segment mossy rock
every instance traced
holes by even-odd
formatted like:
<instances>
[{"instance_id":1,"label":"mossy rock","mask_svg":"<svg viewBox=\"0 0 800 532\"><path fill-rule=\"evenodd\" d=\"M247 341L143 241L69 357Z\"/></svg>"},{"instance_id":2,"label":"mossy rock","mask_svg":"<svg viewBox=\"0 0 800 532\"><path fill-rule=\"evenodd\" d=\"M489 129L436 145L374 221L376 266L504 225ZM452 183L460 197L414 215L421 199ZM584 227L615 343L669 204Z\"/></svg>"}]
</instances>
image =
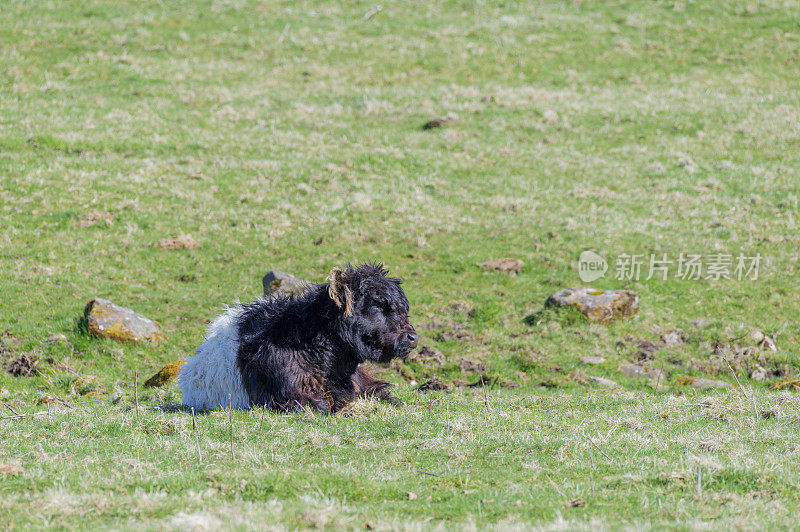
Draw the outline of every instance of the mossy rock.
<instances>
[{"instance_id":1,"label":"mossy rock","mask_svg":"<svg viewBox=\"0 0 800 532\"><path fill-rule=\"evenodd\" d=\"M162 387L174 381L180 372L185 362L186 361L181 360L174 362L168 364L157 373L145 381L144 387Z\"/></svg>"},{"instance_id":2,"label":"mossy rock","mask_svg":"<svg viewBox=\"0 0 800 532\"><path fill-rule=\"evenodd\" d=\"M591 321L604 324L616 319L628 318L638 313L640 308L639 303L639 297L637 293L629 290L599 290L587 287L573 287L560 290L551 295L545 303L545 307L573 307L579 310L585 317Z\"/></svg>"},{"instance_id":3,"label":"mossy rock","mask_svg":"<svg viewBox=\"0 0 800 532\"><path fill-rule=\"evenodd\" d=\"M146 339L155 343L166 339L163 329L160 324L137 313L131 309L117 305L105 299L95 298L86 305L85 312L86 325L90 334L100 337L108 338L123 342L138 342Z\"/></svg>"}]
</instances>

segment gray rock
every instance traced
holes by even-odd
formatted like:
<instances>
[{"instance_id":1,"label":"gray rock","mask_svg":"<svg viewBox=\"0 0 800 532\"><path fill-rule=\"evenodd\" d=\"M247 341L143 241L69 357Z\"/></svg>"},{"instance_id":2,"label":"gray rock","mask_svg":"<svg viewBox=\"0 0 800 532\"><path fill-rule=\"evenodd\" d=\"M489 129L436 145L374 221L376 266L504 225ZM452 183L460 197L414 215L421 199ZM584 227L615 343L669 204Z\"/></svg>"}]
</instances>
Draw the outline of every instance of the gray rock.
<instances>
[{"instance_id":1,"label":"gray rock","mask_svg":"<svg viewBox=\"0 0 800 532\"><path fill-rule=\"evenodd\" d=\"M580 359L581 364L582 363L589 364L600 364L604 362L605 362L605 358L601 356L585 356Z\"/></svg>"},{"instance_id":2,"label":"gray rock","mask_svg":"<svg viewBox=\"0 0 800 532\"><path fill-rule=\"evenodd\" d=\"M678 329L667 332L661 335L660 338L666 348L673 348L681 346L685 343L684 339L685 335L684 331Z\"/></svg>"},{"instance_id":3,"label":"gray rock","mask_svg":"<svg viewBox=\"0 0 800 532\"><path fill-rule=\"evenodd\" d=\"M764 339L765 335L762 331L755 329L751 329L748 333L748 338L752 343L757 345L761 343Z\"/></svg>"},{"instance_id":4,"label":"gray rock","mask_svg":"<svg viewBox=\"0 0 800 532\"><path fill-rule=\"evenodd\" d=\"M264 296L281 294L298 296L303 294L313 286L311 282L282 271L272 270L265 275L262 281L264 290Z\"/></svg>"},{"instance_id":5,"label":"gray rock","mask_svg":"<svg viewBox=\"0 0 800 532\"><path fill-rule=\"evenodd\" d=\"M629 290L600 290L588 287L572 287L557 291L546 300L545 307L551 307L572 306L576 308L591 321L602 323L606 323L614 319L625 318L632 316L639 312L639 297L637 293Z\"/></svg>"},{"instance_id":6,"label":"gray rock","mask_svg":"<svg viewBox=\"0 0 800 532\"><path fill-rule=\"evenodd\" d=\"M767 378L769 374L765 368L760 365L756 364L752 370L750 375L751 379L752 379L758 382L764 382Z\"/></svg>"},{"instance_id":7,"label":"gray rock","mask_svg":"<svg viewBox=\"0 0 800 532\"><path fill-rule=\"evenodd\" d=\"M619 387L617 383L611 380L606 378L593 376L589 376L590 379L595 382L600 386L605 387L614 388Z\"/></svg>"},{"instance_id":8,"label":"gray rock","mask_svg":"<svg viewBox=\"0 0 800 532\"><path fill-rule=\"evenodd\" d=\"M119 341L132 342L137 342L147 339L153 342L157 342L166 339L163 329L160 324L137 313L131 309L117 305L105 299L95 298L88 302L85 309L85 316L90 334Z\"/></svg>"},{"instance_id":9,"label":"gray rock","mask_svg":"<svg viewBox=\"0 0 800 532\"><path fill-rule=\"evenodd\" d=\"M628 378L640 378L659 379L663 381L669 378L669 372L665 370L647 368L638 364L624 363L619 366L620 371Z\"/></svg>"},{"instance_id":10,"label":"gray rock","mask_svg":"<svg viewBox=\"0 0 800 532\"><path fill-rule=\"evenodd\" d=\"M47 341L50 342L56 343L57 342L65 342L68 340L66 336L62 333L56 333L47 337Z\"/></svg>"}]
</instances>

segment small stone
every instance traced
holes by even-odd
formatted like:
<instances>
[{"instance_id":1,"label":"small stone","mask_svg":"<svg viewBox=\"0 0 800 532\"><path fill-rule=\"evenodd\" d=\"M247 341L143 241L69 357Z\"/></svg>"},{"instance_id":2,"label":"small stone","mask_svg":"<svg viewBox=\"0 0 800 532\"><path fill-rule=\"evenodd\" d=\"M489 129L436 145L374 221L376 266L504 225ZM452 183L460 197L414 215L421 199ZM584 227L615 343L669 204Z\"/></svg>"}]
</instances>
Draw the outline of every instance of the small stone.
<instances>
[{"instance_id":1,"label":"small stone","mask_svg":"<svg viewBox=\"0 0 800 532\"><path fill-rule=\"evenodd\" d=\"M65 342L67 341L67 337L62 333L56 333L47 337L47 341L50 342L54 343L59 342Z\"/></svg>"},{"instance_id":2,"label":"small stone","mask_svg":"<svg viewBox=\"0 0 800 532\"><path fill-rule=\"evenodd\" d=\"M480 267L487 270L494 270L498 272L513 275L519 274L524 264L522 260L511 258L499 258L497 259L493 259L480 264Z\"/></svg>"},{"instance_id":3,"label":"small stone","mask_svg":"<svg viewBox=\"0 0 800 532\"><path fill-rule=\"evenodd\" d=\"M548 298L545 303L545 307L558 306L572 306L576 308L589 320L600 323L607 323L613 319L626 318L634 315L639 312L639 297L637 293L629 290L599 290L588 287L572 287L557 291Z\"/></svg>"},{"instance_id":4,"label":"small stone","mask_svg":"<svg viewBox=\"0 0 800 532\"><path fill-rule=\"evenodd\" d=\"M272 295L284 295L297 296L301 295L314 286L311 282L282 271L272 270L263 277L262 281L265 297Z\"/></svg>"},{"instance_id":5,"label":"small stone","mask_svg":"<svg viewBox=\"0 0 800 532\"><path fill-rule=\"evenodd\" d=\"M675 329L677 330L669 331L661 335L660 338L666 348L675 348L680 346L684 344L685 342L684 338L685 334L681 329Z\"/></svg>"},{"instance_id":6,"label":"small stone","mask_svg":"<svg viewBox=\"0 0 800 532\"><path fill-rule=\"evenodd\" d=\"M118 341L137 342L147 339L155 343L167 339L160 324L141 315L129 308L119 306L105 299L95 298L88 302L85 309L85 315L90 334L95 336L113 339Z\"/></svg>"},{"instance_id":7,"label":"small stone","mask_svg":"<svg viewBox=\"0 0 800 532\"><path fill-rule=\"evenodd\" d=\"M748 337L750 341L754 344L758 345L764 340L765 336L763 332L759 330L755 329L751 329L748 333Z\"/></svg>"},{"instance_id":8,"label":"small stone","mask_svg":"<svg viewBox=\"0 0 800 532\"><path fill-rule=\"evenodd\" d=\"M701 329L709 325L709 324L708 320L701 318L691 321L691 325L696 328Z\"/></svg>"},{"instance_id":9,"label":"small stone","mask_svg":"<svg viewBox=\"0 0 800 532\"><path fill-rule=\"evenodd\" d=\"M182 235L162 239L156 242L155 246L161 249L175 250L186 249L196 249L200 247L200 245L190 234L182 234Z\"/></svg>"},{"instance_id":10,"label":"small stone","mask_svg":"<svg viewBox=\"0 0 800 532\"><path fill-rule=\"evenodd\" d=\"M596 365L605 362L605 358L601 356L585 356L580 359L580 362L586 364L591 364Z\"/></svg>"},{"instance_id":11,"label":"small stone","mask_svg":"<svg viewBox=\"0 0 800 532\"><path fill-rule=\"evenodd\" d=\"M665 380L669 378L669 371L658 369L649 369L637 364L625 363L619 366L620 371L628 378L641 378L658 379L660 374L660 380Z\"/></svg>"},{"instance_id":12,"label":"small stone","mask_svg":"<svg viewBox=\"0 0 800 532\"><path fill-rule=\"evenodd\" d=\"M773 339L765 335L763 339L759 343L759 345L762 349L774 352L779 351Z\"/></svg>"},{"instance_id":13,"label":"small stone","mask_svg":"<svg viewBox=\"0 0 800 532\"><path fill-rule=\"evenodd\" d=\"M0 398L7 398L11 395L8 389L4 388L0 388Z\"/></svg>"},{"instance_id":14,"label":"small stone","mask_svg":"<svg viewBox=\"0 0 800 532\"><path fill-rule=\"evenodd\" d=\"M456 360L461 367L462 372L467 373L471 372L482 373L486 371L486 367L485 363L475 361L464 358L460 358Z\"/></svg>"},{"instance_id":15,"label":"small stone","mask_svg":"<svg viewBox=\"0 0 800 532\"><path fill-rule=\"evenodd\" d=\"M722 381L700 378L696 378L687 376L683 376L678 378L676 382L681 385L688 385L698 389L719 388L727 388L731 386L729 383Z\"/></svg>"},{"instance_id":16,"label":"small stone","mask_svg":"<svg viewBox=\"0 0 800 532\"><path fill-rule=\"evenodd\" d=\"M768 378L768 373L766 369L760 365L756 364L750 375L751 379L752 379L758 382L763 382Z\"/></svg>"},{"instance_id":17,"label":"small stone","mask_svg":"<svg viewBox=\"0 0 800 532\"><path fill-rule=\"evenodd\" d=\"M589 376L590 379L595 382L602 387L614 388L619 387L617 383L611 380L606 378L593 376Z\"/></svg>"},{"instance_id":18,"label":"small stone","mask_svg":"<svg viewBox=\"0 0 800 532\"><path fill-rule=\"evenodd\" d=\"M407 495L408 500L416 500L418 496L413 492L408 491L406 495Z\"/></svg>"},{"instance_id":19,"label":"small stone","mask_svg":"<svg viewBox=\"0 0 800 532\"><path fill-rule=\"evenodd\" d=\"M144 387L161 387L172 382L176 379L185 363L184 359L179 361L173 362L168 364L157 373L144 382Z\"/></svg>"}]
</instances>

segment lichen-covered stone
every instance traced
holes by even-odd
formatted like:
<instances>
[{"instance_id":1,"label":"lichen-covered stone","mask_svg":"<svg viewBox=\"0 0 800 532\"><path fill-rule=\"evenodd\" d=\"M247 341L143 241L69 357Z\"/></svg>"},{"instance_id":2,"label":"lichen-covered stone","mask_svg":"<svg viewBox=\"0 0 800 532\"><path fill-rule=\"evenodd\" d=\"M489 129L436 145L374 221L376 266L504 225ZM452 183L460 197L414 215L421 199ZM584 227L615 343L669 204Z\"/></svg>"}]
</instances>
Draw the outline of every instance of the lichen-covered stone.
<instances>
[{"instance_id":1,"label":"lichen-covered stone","mask_svg":"<svg viewBox=\"0 0 800 532\"><path fill-rule=\"evenodd\" d=\"M174 381L177 377L185 362L183 359L179 361L173 362L168 364L157 373L144 382L144 387L161 387Z\"/></svg>"},{"instance_id":2,"label":"lichen-covered stone","mask_svg":"<svg viewBox=\"0 0 800 532\"><path fill-rule=\"evenodd\" d=\"M586 287L572 287L557 291L546 300L545 306L550 307L572 306L576 308L589 320L600 323L607 323L613 319L626 318L634 315L639 312L639 297L637 293L629 290L602 290Z\"/></svg>"},{"instance_id":3,"label":"lichen-covered stone","mask_svg":"<svg viewBox=\"0 0 800 532\"><path fill-rule=\"evenodd\" d=\"M88 329L91 335L127 342L138 342L146 339L155 342L166 339L161 325L137 313L131 309L117 305L105 299L95 298L86 305L85 313Z\"/></svg>"},{"instance_id":4,"label":"lichen-covered stone","mask_svg":"<svg viewBox=\"0 0 800 532\"><path fill-rule=\"evenodd\" d=\"M282 271L274 270L267 273L262 280L264 291L264 296L284 294L297 296L303 294L313 286L311 282Z\"/></svg>"}]
</instances>

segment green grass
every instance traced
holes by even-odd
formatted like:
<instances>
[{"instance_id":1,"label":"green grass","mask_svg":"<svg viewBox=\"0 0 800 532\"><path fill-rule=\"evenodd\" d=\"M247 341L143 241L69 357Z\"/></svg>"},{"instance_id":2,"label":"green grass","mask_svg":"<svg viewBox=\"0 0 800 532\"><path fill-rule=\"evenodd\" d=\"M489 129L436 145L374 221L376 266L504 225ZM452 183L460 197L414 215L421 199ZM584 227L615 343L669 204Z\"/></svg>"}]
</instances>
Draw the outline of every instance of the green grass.
<instances>
[{"instance_id":1,"label":"green grass","mask_svg":"<svg viewBox=\"0 0 800 532\"><path fill-rule=\"evenodd\" d=\"M27 354L37 359L42 375L22 379L0 374L1 398L19 412L42 412L45 397L76 403L96 393L102 401L21 420L0 420L0 526L82 528L243 527L474 528L793 527L798 510L798 396L769 387L800 373L798 261L800 6L793 2L398 2L365 19L374 2L163 1L159 2L5 2L0 14L0 363ZM262 275L274 267L320 282L334 265L380 259L404 280L422 343L443 353L445 364L419 360L375 371L394 382L408 406L400 411L364 400L341 417L281 416L259 411L234 414L235 461L228 456L228 419L215 413L197 418L203 463L198 465L190 416L170 407L181 400L174 389L140 392L140 418L131 410L133 372L146 377L170 361L192 355L207 323L224 304L260 295ZM567 312L541 312L544 299L557 289L581 284L574 263L585 248L608 257L612 271L596 286L637 290L643 303L639 317L603 328ZM622 254L667 254L675 260L680 253L762 255L758 280L614 280L614 258ZM157 346L118 344L86 337L79 323L83 307L91 297L105 297L162 322L170 340ZM639 359L637 344L675 328L685 331L686 343L656 352L645 365L669 372L656 393L646 380L624 378L618 364ZM459 359L482 364L498 386L422 395L413 385L435 376L450 384L478 379ZM477 264L505 255L526 261L517 277L483 270ZM680 384L685 376L721 379L734 385L729 390L702 392ZM190 233L202 246L194 250L159 250L158 239ZM755 328L775 339L779 352L763 350L748 333ZM441 129L422 130L427 119L449 115L456 119ZM596 387L589 376L611 378L623 387L611 391ZM82 217L94 210L112 215L90 226ZM742 384L741 388L716 353L726 355ZM749 378L758 365L769 371L764 382ZM587 354L606 358L599 366L579 362ZM65 333L67 342L47 342L52 333Z\"/></svg>"}]
</instances>

